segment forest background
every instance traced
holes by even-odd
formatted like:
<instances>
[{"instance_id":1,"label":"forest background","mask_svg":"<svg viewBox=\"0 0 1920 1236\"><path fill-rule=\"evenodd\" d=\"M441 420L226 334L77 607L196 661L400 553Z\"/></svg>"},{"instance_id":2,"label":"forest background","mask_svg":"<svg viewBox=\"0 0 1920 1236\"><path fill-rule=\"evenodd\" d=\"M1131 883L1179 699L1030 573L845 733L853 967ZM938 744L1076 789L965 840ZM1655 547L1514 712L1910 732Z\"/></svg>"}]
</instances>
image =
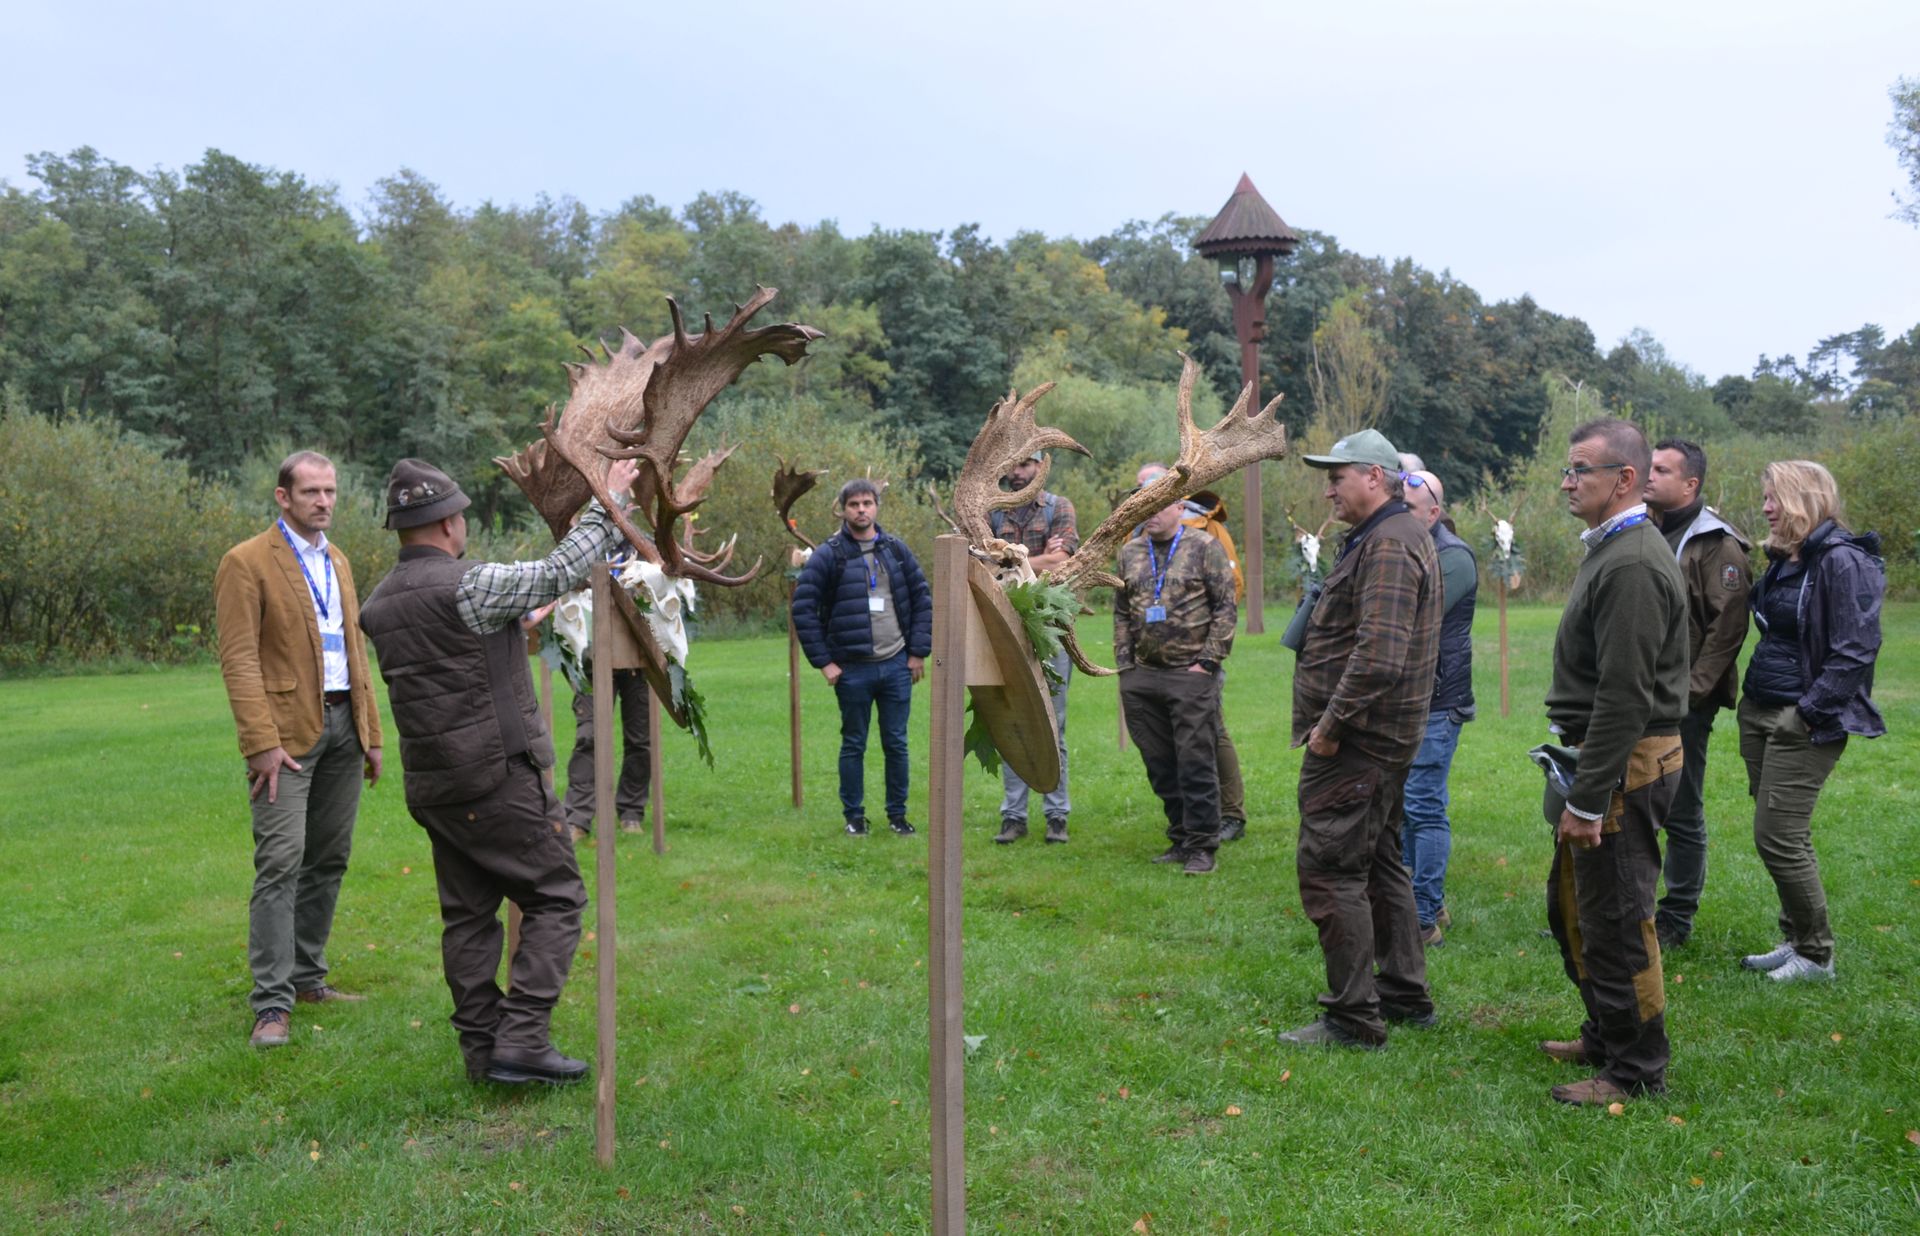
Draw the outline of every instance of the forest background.
<instances>
[{"instance_id":1,"label":"forest background","mask_svg":"<svg viewBox=\"0 0 1920 1236\"><path fill-rule=\"evenodd\" d=\"M703 193L677 210L640 195L603 214L565 196L462 210L421 174L403 168L355 209L330 186L214 151L182 170L138 172L87 148L28 159L32 186L0 185L0 673L204 656L212 641L211 578L221 552L269 523L275 466L292 448L316 447L338 462L343 496L333 536L352 559L362 596L393 563L393 537L381 529L381 482L395 458L414 454L446 468L472 496L476 557L536 557L551 540L493 460L535 438L543 411L566 400L565 360L624 327L649 340L668 329L666 298L721 321L761 283L781 292L759 321L804 321L827 333L802 366L756 365L708 411L689 446L739 445L700 516L704 546L738 533L740 566L765 555L771 567L749 588L702 591L702 621L710 634L780 624L786 539L768 494L776 461L829 471L797 516L815 540L833 531L830 491L853 474L887 481L881 521L924 553L941 527L926 488L952 477L989 406L1009 389L1057 382L1039 413L1091 449L1091 460L1057 455L1049 487L1071 497L1090 531L1147 459L1172 456L1177 350L1191 353L1206 371L1198 419L1210 423L1239 391L1239 351L1218 270L1189 246L1206 219L1168 214L1086 240L1023 232L997 243L974 226L845 236L833 222L772 224L739 192ZM1490 303L1447 271L1345 251L1333 235L1305 230L1297 252L1280 262L1261 352L1263 398L1282 393L1296 457L1267 465L1269 598L1290 598L1300 575L1294 528L1320 529L1325 503L1297 454L1372 424L1443 477L1462 533L1487 548L1494 517L1511 517L1527 567L1519 595L1551 599L1570 579L1578 547L1556 490L1567 428L1603 411L1707 445L1707 498L1752 533L1760 525L1759 470L1771 458L1817 457L1835 469L1854 526L1881 531L1895 591L1920 588L1920 325L1864 323L1710 381L1640 331L1604 348L1581 319L1523 298ZM1920 227L1920 77L1896 82L1888 139L1912 188L1899 213ZM1238 483L1223 492L1237 528Z\"/></svg>"}]
</instances>

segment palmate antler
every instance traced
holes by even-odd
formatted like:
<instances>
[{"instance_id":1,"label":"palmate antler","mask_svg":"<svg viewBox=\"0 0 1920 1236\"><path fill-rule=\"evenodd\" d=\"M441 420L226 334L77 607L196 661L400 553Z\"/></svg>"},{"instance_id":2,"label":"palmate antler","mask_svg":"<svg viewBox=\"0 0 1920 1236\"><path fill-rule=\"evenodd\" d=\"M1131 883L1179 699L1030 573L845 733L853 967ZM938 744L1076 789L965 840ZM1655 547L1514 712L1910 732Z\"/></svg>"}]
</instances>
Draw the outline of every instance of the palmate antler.
<instances>
[{"instance_id":1,"label":"palmate antler","mask_svg":"<svg viewBox=\"0 0 1920 1236\"><path fill-rule=\"evenodd\" d=\"M776 290L762 287L717 332L709 315L704 333L687 335L678 304L669 298L674 331L649 346L624 329L618 349L601 344L602 361L568 365L573 390L559 419L551 406L542 425L542 440L498 462L527 495L557 538L564 535L574 513L591 497L599 498L635 551L670 574L735 587L756 577L761 563L742 576L723 576L717 569L731 559L734 541L710 555L691 551L676 538L674 524L703 501L718 468L735 448L715 450L694 463L676 485L672 476L687 437L702 410L753 361L769 353L792 365L823 332L795 322L748 330L746 323L775 297ZM604 483L610 461L619 457L641 460L635 507L651 525L651 542L612 502Z\"/></svg>"},{"instance_id":2,"label":"palmate antler","mask_svg":"<svg viewBox=\"0 0 1920 1236\"><path fill-rule=\"evenodd\" d=\"M816 487L825 470L803 471L792 468L784 457L780 457L773 477L772 496L784 528L808 551L816 548L816 543L799 531L791 512L797 500Z\"/></svg>"},{"instance_id":3,"label":"palmate antler","mask_svg":"<svg viewBox=\"0 0 1920 1236\"><path fill-rule=\"evenodd\" d=\"M1055 385L1046 382L1023 397L1015 389L993 407L971 446L955 485L953 525L978 549L994 538L990 518L993 510L1014 509L1034 499L1043 491L1052 461L1043 456L1031 482L1015 491L1002 490L1000 481L1020 462L1050 448L1066 449L1088 456L1090 452L1062 430L1036 426L1034 407Z\"/></svg>"},{"instance_id":4,"label":"palmate antler","mask_svg":"<svg viewBox=\"0 0 1920 1236\"><path fill-rule=\"evenodd\" d=\"M1200 370L1191 357L1181 352L1183 367L1176 399L1180 452L1170 470L1128 495L1067 560L1047 573L1048 580L1080 593L1099 585L1117 586L1120 582L1107 568L1121 546L1147 517L1248 465L1286 455L1286 428L1274 414L1283 397L1276 395L1257 415L1247 415L1252 389L1250 383L1216 425L1204 432L1195 429L1190 400ZM1077 667L1089 675L1106 675L1115 672L1090 661L1070 634L1062 642Z\"/></svg>"}]
</instances>

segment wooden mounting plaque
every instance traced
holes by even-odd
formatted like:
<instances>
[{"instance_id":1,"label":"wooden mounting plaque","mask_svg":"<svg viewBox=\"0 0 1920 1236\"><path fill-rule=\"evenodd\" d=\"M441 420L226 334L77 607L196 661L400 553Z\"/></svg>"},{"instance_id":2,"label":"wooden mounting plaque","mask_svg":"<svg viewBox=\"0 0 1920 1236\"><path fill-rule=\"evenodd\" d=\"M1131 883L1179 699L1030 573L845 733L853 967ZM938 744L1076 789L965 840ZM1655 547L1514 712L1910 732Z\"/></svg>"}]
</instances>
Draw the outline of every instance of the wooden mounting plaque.
<instances>
[{"instance_id":1,"label":"wooden mounting plaque","mask_svg":"<svg viewBox=\"0 0 1920 1236\"><path fill-rule=\"evenodd\" d=\"M617 669L638 669L645 675L662 710L678 727L687 728L689 724L683 707L676 707L666 655L652 635L650 626L624 587L615 584L612 588L615 621L611 624L611 667Z\"/></svg>"},{"instance_id":2,"label":"wooden mounting plaque","mask_svg":"<svg viewBox=\"0 0 1920 1236\"><path fill-rule=\"evenodd\" d=\"M978 625L970 618L966 678L976 715L984 722L1002 758L1032 790L1045 793L1058 787L1061 772L1055 724L1047 681L1024 632L1023 624L990 571L976 559L968 559L968 587Z\"/></svg>"}]
</instances>

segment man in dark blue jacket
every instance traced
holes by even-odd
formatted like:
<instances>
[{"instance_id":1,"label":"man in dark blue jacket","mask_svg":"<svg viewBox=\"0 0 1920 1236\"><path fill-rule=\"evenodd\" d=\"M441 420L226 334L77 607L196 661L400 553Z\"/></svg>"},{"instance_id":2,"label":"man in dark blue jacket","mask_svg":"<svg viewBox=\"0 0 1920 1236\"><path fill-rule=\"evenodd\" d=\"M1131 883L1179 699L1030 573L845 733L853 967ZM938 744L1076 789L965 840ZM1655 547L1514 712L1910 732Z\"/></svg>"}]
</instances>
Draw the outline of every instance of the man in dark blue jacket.
<instances>
[{"instance_id":1,"label":"man in dark blue jacket","mask_svg":"<svg viewBox=\"0 0 1920 1236\"><path fill-rule=\"evenodd\" d=\"M864 760L872 708L878 705L885 765L886 809L890 829L901 836L916 832L905 817L909 778L907 731L913 685L920 680L931 645L931 590L921 568L906 544L877 526L879 491L873 481L858 477L844 484L837 499L844 527L811 554L799 577L792 598L792 618L803 652L835 690L842 712L842 744L839 757L840 792L847 834L864 837L869 831L864 809Z\"/></svg>"}]
</instances>

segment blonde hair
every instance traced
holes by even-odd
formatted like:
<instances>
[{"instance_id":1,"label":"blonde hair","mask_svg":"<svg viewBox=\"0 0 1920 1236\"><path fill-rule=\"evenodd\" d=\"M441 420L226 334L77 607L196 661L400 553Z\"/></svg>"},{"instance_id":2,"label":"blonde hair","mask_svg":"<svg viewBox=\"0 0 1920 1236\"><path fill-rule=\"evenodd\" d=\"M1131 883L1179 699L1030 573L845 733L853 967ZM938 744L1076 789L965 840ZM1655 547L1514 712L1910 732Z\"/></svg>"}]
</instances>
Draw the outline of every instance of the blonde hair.
<instances>
[{"instance_id":1,"label":"blonde hair","mask_svg":"<svg viewBox=\"0 0 1920 1236\"><path fill-rule=\"evenodd\" d=\"M1769 463L1763 471L1763 488L1770 492L1780 512L1778 527L1765 539L1764 548L1791 556L1796 553L1809 534L1829 519L1844 530L1845 526L1836 483L1831 473L1820 463L1808 460L1788 460Z\"/></svg>"}]
</instances>

